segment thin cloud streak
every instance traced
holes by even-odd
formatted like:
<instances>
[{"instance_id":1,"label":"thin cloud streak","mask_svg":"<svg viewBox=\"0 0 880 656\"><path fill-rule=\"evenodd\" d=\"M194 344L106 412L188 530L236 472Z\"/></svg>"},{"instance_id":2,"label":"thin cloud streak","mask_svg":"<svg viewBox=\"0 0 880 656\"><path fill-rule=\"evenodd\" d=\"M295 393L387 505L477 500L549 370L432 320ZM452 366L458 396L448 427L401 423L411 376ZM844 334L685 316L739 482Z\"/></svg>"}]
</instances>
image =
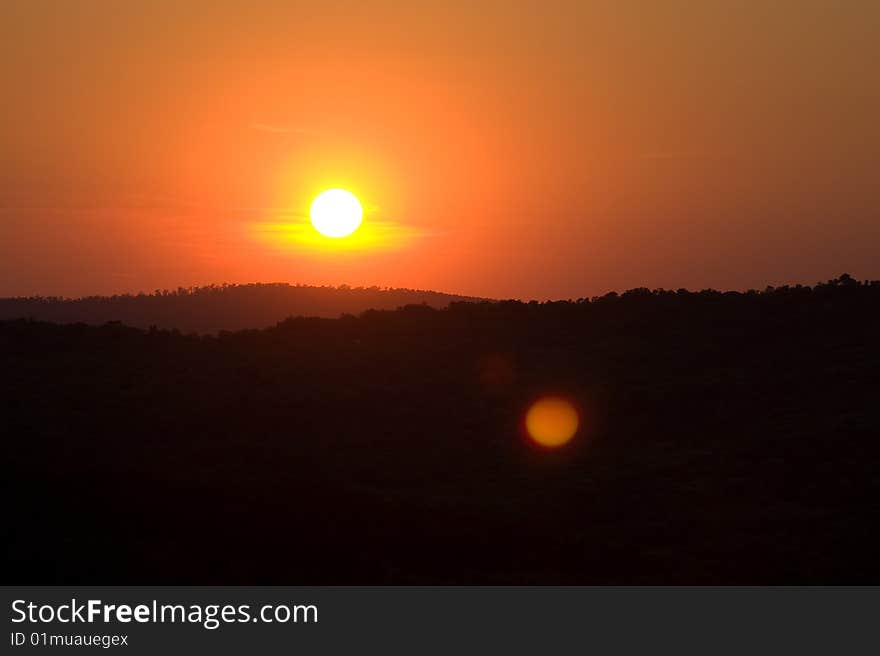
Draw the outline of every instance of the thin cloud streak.
<instances>
[{"instance_id":1,"label":"thin cloud streak","mask_svg":"<svg viewBox=\"0 0 880 656\"><path fill-rule=\"evenodd\" d=\"M319 131L303 128L257 123L250 125L251 129L262 132L266 132L276 134L284 134L303 135L318 136L321 134Z\"/></svg>"},{"instance_id":2,"label":"thin cloud streak","mask_svg":"<svg viewBox=\"0 0 880 656\"><path fill-rule=\"evenodd\" d=\"M676 160L717 160L730 159L735 156L730 153L711 153L687 151L652 151L641 153L638 157L639 159L653 161Z\"/></svg>"}]
</instances>

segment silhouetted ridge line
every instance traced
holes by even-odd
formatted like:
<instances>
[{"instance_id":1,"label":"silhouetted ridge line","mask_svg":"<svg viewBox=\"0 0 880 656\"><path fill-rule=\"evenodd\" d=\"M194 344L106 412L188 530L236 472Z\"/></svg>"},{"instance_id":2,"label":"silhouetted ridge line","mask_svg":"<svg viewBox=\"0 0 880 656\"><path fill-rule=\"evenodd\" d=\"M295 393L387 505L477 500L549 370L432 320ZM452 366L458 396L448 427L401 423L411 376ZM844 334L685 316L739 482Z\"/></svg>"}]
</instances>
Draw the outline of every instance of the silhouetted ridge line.
<instances>
[{"instance_id":1,"label":"silhouetted ridge line","mask_svg":"<svg viewBox=\"0 0 880 656\"><path fill-rule=\"evenodd\" d=\"M368 309L393 309L410 304L421 304L442 309L451 302L466 302L483 300L476 298L430 291L396 288L292 285L284 283L229 284L161 290L150 293L82 297L75 299L40 297L0 299L0 319L28 318L59 323L80 323L97 324L120 322L133 327L177 329L186 332L209 333L268 327L289 316L337 317L343 314L356 314Z\"/></svg>"}]
</instances>

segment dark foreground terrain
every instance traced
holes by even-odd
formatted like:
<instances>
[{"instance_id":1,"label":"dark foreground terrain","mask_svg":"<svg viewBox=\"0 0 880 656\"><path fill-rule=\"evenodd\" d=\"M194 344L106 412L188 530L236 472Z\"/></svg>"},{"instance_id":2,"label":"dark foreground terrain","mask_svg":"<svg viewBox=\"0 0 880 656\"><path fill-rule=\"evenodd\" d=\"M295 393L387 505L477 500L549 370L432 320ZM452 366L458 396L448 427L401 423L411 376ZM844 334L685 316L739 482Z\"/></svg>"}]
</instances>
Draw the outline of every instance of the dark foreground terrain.
<instances>
[{"instance_id":1,"label":"dark foreground terrain","mask_svg":"<svg viewBox=\"0 0 880 656\"><path fill-rule=\"evenodd\" d=\"M413 307L338 319L290 319L271 329L200 337L108 325L103 327L12 321L0 323L0 390L6 491L3 527L6 583L349 583L880 583L880 283L860 284L846 277L828 284L743 294L632 291L577 303L456 304L447 310ZM583 429L568 446L553 452L534 447L522 436L522 416L534 397L550 392L567 395L582 408Z\"/></svg>"}]
</instances>

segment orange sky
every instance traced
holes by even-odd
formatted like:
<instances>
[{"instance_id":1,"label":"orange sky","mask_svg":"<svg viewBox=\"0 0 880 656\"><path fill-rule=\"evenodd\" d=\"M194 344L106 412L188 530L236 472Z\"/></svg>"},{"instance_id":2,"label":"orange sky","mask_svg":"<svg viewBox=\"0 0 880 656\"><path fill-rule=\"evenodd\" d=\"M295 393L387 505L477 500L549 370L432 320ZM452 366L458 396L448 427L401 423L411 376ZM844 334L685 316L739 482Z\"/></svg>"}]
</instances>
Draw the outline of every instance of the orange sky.
<instances>
[{"instance_id":1,"label":"orange sky","mask_svg":"<svg viewBox=\"0 0 880 656\"><path fill-rule=\"evenodd\" d=\"M847 271L858 277L880 277L880 74L880 4L851 0L479 2L303 2L260 0L162 1L6 0L0 9L0 295L111 293L222 282L285 281L306 283L403 286L498 297L569 298L635 287L747 288L789 282L813 283ZM327 249L285 238L304 223L312 196L331 185L351 189L363 200L372 237L359 247Z\"/></svg>"}]
</instances>

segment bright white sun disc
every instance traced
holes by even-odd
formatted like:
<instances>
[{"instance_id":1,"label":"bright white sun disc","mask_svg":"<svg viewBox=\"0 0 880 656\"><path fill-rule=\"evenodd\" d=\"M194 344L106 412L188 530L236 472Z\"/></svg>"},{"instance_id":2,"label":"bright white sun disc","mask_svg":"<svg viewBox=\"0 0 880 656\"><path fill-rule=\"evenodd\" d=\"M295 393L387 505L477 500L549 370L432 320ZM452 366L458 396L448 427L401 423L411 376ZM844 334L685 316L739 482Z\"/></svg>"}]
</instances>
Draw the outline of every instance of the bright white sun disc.
<instances>
[{"instance_id":1,"label":"bright white sun disc","mask_svg":"<svg viewBox=\"0 0 880 656\"><path fill-rule=\"evenodd\" d=\"M325 236L333 238L345 237L353 233L361 225L363 214L361 204L353 194L343 189L331 189L323 192L316 197L312 203L310 210L311 221L316 230Z\"/></svg>"}]
</instances>

